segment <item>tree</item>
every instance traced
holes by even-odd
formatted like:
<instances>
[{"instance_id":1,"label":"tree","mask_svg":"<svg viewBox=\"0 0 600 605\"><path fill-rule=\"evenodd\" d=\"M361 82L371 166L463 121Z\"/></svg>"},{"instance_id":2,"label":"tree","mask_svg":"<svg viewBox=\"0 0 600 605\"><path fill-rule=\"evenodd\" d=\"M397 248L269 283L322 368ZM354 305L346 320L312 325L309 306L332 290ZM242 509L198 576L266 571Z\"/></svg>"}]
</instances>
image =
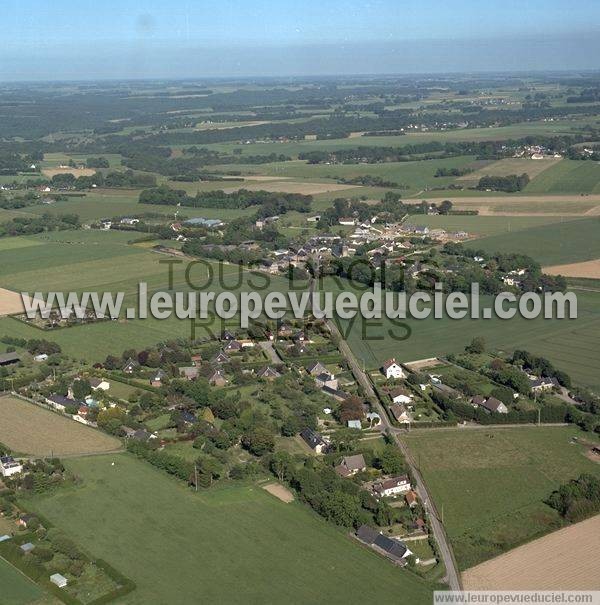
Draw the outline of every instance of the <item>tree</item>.
<instances>
[{"instance_id":1,"label":"tree","mask_svg":"<svg viewBox=\"0 0 600 605\"><path fill-rule=\"evenodd\" d=\"M273 433L268 427L262 426L257 426L251 430L242 437L242 445L252 453L257 456L261 456L273 450L275 445L275 441Z\"/></svg>"},{"instance_id":2,"label":"tree","mask_svg":"<svg viewBox=\"0 0 600 605\"><path fill-rule=\"evenodd\" d=\"M81 400L91 393L91 388L89 380L80 378L74 381L72 386L73 396L75 400Z\"/></svg>"},{"instance_id":3,"label":"tree","mask_svg":"<svg viewBox=\"0 0 600 605\"><path fill-rule=\"evenodd\" d=\"M282 452L276 452L271 458L269 465L270 469L277 477L279 481L283 481L288 471L292 465L292 458L288 452L280 451Z\"/></svg>"},{"instance_id":4,"label":"tree","mask_svg":"<svg viewBox=\"0 0 600 605\"><path fill-rule=\"evenodd\" d=\"M474 337L469 345L465 348L466 352L473 354L482 354L485 350L485 341L483 337Z\"/></svg>"},{"instance_id":5,"label":"tree","mask_svg":"<svg viewBox=\"0 0 600 605\"><path fill-rule=\"evenodd\" d=\"M393 445L386 445L381 451L377 457L375 463L376 467L382 470L386 474L395 474L405 471L405 461L399 449Z\"/></svg>"}]
</instances>

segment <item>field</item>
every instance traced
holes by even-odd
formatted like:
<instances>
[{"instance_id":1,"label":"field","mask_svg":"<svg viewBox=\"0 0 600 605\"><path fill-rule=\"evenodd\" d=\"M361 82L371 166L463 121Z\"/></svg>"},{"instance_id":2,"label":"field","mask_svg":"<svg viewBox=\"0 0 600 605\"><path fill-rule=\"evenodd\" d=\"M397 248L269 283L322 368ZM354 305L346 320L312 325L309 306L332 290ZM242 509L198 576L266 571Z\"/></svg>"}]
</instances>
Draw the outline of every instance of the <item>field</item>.
<instances>
[{"instance_id":1,"label":"field","mask_svg":"<svg viewBox=\"0 0 600 605\"><path fill-rule=\"evenodd\" d=\"M42 590L20 572L2 558L0 558L0 602L3 605L32 605L35 601L36 605L43 596Z\"/></svg>"},{"instance_id":2,"label":"field","mask_svg":"<svg viewBox=\"0 0 600 605\"><path fill-rule=\"evenodd\" d=\"M241 188L253 191L263 190L264 191L293 193L307 195L314 195L331 192L337 193L351 189L356 189L356 185L346 185L333 183L299 182L284 180L277 180L272 182L261 182L249 185L245 183L235 187L222 187L223 191L230 193L238 190Z\"/></svg>"},{"instance_id":3,"label":"field","mask_svg":"<svg viewBox=\"0 0 600 605\"><path fill-rule=\"evenodd\" d=\"M0 316L9 315L15 313L24 313L24 308L21 296L19 293L4 288L0 288Z\"/></svg>"},{"instance_id":4,"label":"field","mask_svg":"<svg viewBox=\"0 0 600 605\"><path fill-rule=\"evenodd\" d=\"M489 252L514 252L527 254L543 265L550 265L572 263L600 258L600 238L598 234L600 227L600 217L594 217L580 220L573 220L530 228L525 231L501 234L478 240L472 245Z\"/></svg>"},{"instance_id":5,"label":"field","mask_svg":"<svg viewBox=\"0 0 600 605\"><path fill-rule=\"evenodd\" d=\"M516 174L519 175L524 173L528 175L531 180L537 177L543 172L562 160L551 158L546 158L542 160L534 160L527 158L508 158L493 162L473 172L459 177L456 181L473 182L478 182L481 177L486 176L504 176Z\"/></svg>"},{"instance_id":6,"label":"field","mask_svg":"<svg viewBox=\"0 0 600 605\"><path fill-rule=\"evenodd\" d=\"M579 277L595 279L600 279L600 260L598 259L588 261L584 261L579 263L575 263L551 266L543 268L544 272L551 275L562 275L566 277Z\"/></svg>"},{"instance_id":7,"label":"field","mask_svg":"<svg viewBox=\"0 0 600 605\"><path fill-rule=\"evenodd\" d=\"M36 456L59 456L108 452L120 449L121 445L118 440L103 433L19 399L3 395L0 399L0 442L20 454Z\"/></svg>"},{"instance_id":8,"label":"field","mask_svg":"<svg viewBox=\"0 0 600 605\"><path fill-rule=\"evenodd\" d=\"M97 172L93 169L81 168L70 168L45 168L41 171L46 177L51 178L58 174L71 174L76 177L85 176L91 176Z\"/></svg>"},{"instance_id":9,"label":"field","mask_svg":"<svg viewBox=\"0 0 600 605\"><path fill-rule=\"evenodd\" d=\"M453 545L460 569L465 569L559 527L562 523L557 513L542 502L560 484L585 472L600 475L600 466L587 458L583 446L573 443L572 439L584 435L579 429L571 427L528 427L492 429L461 429L441 431L414 431L404 439L415 457L439 511L443 511L444 522Z\"/></svg>"},{"instance_id":10,"label":"field","mask_svg":"<svg viewBox=\"0 0 600 605\"><path fill-rule=\"evenodd\" d=\"M536 354L545 356L571 375L574 381L596 388L600 388L600 380L597 370L597 343L600 336L600 293L577 291L578 317L572 320L542 319L527 320L517 316L510 320L491 319L487 320L457 320L428 318L424 320L409 319L400 321L387 319L362 321L340 321L341 328L357 357L369 368L378 368L388 358L395 357L402 362L462 351L474 336L483 336L488 348L509 351L516 349L526 349ZM339 291L339 286L332 280L325 280L324 285L326 290ZM482 297L481 307L489 303L490 299ZM343 288L349 288L347 282L340 281Z\"/></svg>"},{"instance_id":11,"label":"field","mask_svg":"<svg viewBox=\"0 0 600 605\"><path fill-rule=\"evenodd\" d=\"M462 576L465 589L470 590L600 590L600 560L597 556L597 541L600 534L600 515L560 530L465 571Z\"/></svg>"},{"instance_id":12,"label":"field","mask_svg":"<svg viewBox=\"0 0 600 605\"><path fill-rule=\"evenodd\" d=\"M600 163L589 161L562 160L530 182L524 191L528 193L546 193L550 194L567 193L600 193Z\"/></svg>"},{"instance_id":13,"label":"field","mask_svg":"<svg viewBox=\"0 0 600 605\"><path fill-rule=\"evenodd\" d=\"M366 599L384 603L397 603L399 593L415 604L431 602L431 588L424 582L390 564L356 543L298 503L284 504L257 486L232 486L196 493L148 465L126 454L70 459L65 464L84 481L82 486L35 499L29 504L95 555L104 559L138 584L137 589L120 601L123 605L208 602L219 603L300 603L315 602L346 603Z\"/></svg>"}]
</instances>

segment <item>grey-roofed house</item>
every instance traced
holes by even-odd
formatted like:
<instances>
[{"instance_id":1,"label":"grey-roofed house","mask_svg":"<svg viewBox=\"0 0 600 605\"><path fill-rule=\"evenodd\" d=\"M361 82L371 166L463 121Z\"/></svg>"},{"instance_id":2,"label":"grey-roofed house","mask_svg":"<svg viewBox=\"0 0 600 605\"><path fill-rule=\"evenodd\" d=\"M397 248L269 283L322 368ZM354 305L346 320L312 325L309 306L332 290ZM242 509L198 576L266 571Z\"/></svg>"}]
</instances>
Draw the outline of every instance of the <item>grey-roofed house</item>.
<instances>
[{"instance_id":1,"label":"grey-roofed house","mask_svg":"<svg viewBox=\"0 0 600 605\"><path fill-rule=\"evenodd\" d=\"M329 445L318 432L310 428L304 428L300 433L300 435L303 439L315 452L319 454L324 452L328 449Z\"/></svg>"},{"instance_id":2,"label":"grey-roofed house","mask_svg":"<svg viewBox=\"0 0 600 605\"><path fill-rule=\"evenodd\" d=\"M361 525L356 533L357 538L366 544L371 545L374 543L379 533L378 531L371 527L366 525Z\"/></svg>"},{"instance_id":3,"label":"grey-roofed house","mask_svg":"<svg viewBox=\"0 0 600 605\"><path fill-rule=\"evenodd\" d=\"M20 356L15 352L10 352L8 353L0 354L0 366L4 366L9 365L20 362Z\"/></svg>"},{"instance_id":4,"label":"grey-roofed house","mask_svg":"<svg viewBox=\"0 0 600 605\"><path fill-rule=\"evenodd\" d=\"M309 374L313 376L317 376L323 373L328 373L327 369L324 364L318 361L310 363L306 366L306 370Z\"/></svg>"},{"instance_id":5,"label":"grey-roofed house","mask_svg":"<svg viewBox=\"0 0 600 605\"><path fill-rule=\"evenodd\" d=\"M184 366L178 368L179 374L182 378L183 377L188 380L194 380L198 377L199 371L198 366Z\"/></svg>"},{"instance_id":6,"label":"grey-roofed house","mask_svg":"<svg viewBox=\"0 0 600 605\"><path fill-rule=\"evenodd\" d=\"M343 477L348 477L354 475L359 472L366 470L366 464L362 454L344 456L339 466L334 467L337 474Z\"/></svg>"},{"instance_id":7,"label":"grey-roofed house","mask_svg":"<svg viewBox=\"0 0 600 605\"><path fill-rule=\"evenodd\" d=\"M501 401L494 397L490 397L478 404L478 407L481 407L485 410L490 413L499 413L504 414L508 413L508 409L506 405Z\"/></svg>"},{"instance_id":8,"label":"grey-roofed house","mask_svg":"<svg viewBox=\"0 0 600 605\"><path fill-rule=\"evenodd\" d=\"M389 557L397 561L401 561L410 554L412 554L408 547L403 543L383 535L384 534L380 534L374 539L373 545L385 553Z\"/></svg>"},{"instance_id":9,"label":"grey-roofed house","mask_svg":"<svg viewBox=\"0 0 600 605\"><path fill-rule=\"evenodd\" d=\"M21 545L20 548L25 554L29 553L35 549L35 545L29 542L28 542Z\"/></svg>"}]
</instances>

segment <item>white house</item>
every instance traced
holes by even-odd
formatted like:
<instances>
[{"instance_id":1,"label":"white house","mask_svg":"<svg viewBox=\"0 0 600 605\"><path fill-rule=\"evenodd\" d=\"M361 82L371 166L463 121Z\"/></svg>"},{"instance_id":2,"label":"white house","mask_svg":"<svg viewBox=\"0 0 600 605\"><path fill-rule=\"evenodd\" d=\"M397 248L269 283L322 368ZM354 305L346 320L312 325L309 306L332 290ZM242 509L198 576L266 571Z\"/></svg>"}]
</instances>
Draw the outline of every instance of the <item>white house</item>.
<instances>
[{"instance_id":1,"label":"white house","mask_svg":"<svg viewBox=\"0 0 600 605\"><path fill-rule=\"evenodd\" d=\"M394 497L400 494L405 494L411 490L411 485L407 475L402 475L397 477L393 477L374 484L373 489L374 494L379 497Z\"/></svg>"},{"instance_id":2,"label":"white house","mask_svg":"<svg viewBox=\"0 0 600 605\"><path fill-rule=\"evenodd\" d=\"M17 474L22 472L23 468L20 462L14 460L13 456L5 456L0 458L0 472L3 477L8 477L12 475Z\"/></svg>"},{"instance_id":3,"label":"white house","mask_svg":"<svg viewBox=\"0 0 600 605\"><path fill-rule=\"evenodd\" d=\"M107 380L100 378L90 378L89 382L92 390L95 391L99 390L106 391L110 390L110 384Z\"/></svg>"},{"instance_id":4,"label":"white house","mask_svg":"<svg viewBox=\"0 0 600 605\"><path fill-rule=\"evenodd\" d=\"M393 403L404 404L408 404L412 403L413 396L407 390L400 388L398 388L393 390L389 393Z\"/></svg>"},{"instance_id":5,"label":"white house","mask_svg":"<svg viewBox=\"0 0 600 605\"><path fill-rule=\"evenodd\" d=\"M393 378L396 379L401 378L405 378L405 373L401 366L397 363L395 358L391 358L385 362L382 367L383 372L387 379Z\"/></svg>"}]
</instances>

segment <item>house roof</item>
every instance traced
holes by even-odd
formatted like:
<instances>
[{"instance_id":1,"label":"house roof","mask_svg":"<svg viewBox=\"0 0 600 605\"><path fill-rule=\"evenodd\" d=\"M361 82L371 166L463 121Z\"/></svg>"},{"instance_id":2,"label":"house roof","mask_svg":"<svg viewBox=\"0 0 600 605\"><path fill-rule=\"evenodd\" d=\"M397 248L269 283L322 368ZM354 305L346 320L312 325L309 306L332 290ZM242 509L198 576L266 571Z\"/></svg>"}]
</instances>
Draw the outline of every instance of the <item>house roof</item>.
<instances>
[{"instance_id":1,"label":"house roof","mask_svg":"<svg viewBox=\"0 0 600 605\"><path fill-rule=\"evenodd\" d=\"M500 408L506 406L501 401L493 397L489 397L489 398L479 405L487 409L492 412L496 412Z\"/></svg>"},{"instance_id":2,"label":"house roof","mask_svg":"<svg viewBox=\"0 0 600 605\"><path fill-rule=\"evenodd\" d=\"M300 432L300 435L309 446L314 449L320 445L325 445L326 443L322 436L319 433L312 429L307 427Z\"/></svg>"},{"instance_id":3,"label":"house roof","mask_svg":"<svg viewBox=\"0 0 600 605\"><path fill-rule=\"evenodd\" d=\"M60 395L52 395L47 398L54 403L65 406L81 406L82 402Z\"/></svg>"},{"instance_id":4,"label":"house roof","mask_svg":"<svg viewBox=\"0 0 600 605\"><path fill-rule=\"evenodd\" d=\"M408 549L407 549L406 545L399 541L390 538L381 534L380 534L374 539L374 544L383 550L390 555L397 558L402 558L405 554Z\"/></svg>"},{"instance_id":5,"label":"house roof","mask_svg":"<svg viewBox=\"0 0 600 605\"><path fill-rule=\"evenodd\" d=\"M400 476L389 478L377 483L373 487L374 491L381 492L390 489L403 485L409 482L409 479L407 475L400 475Z\"/></svg>"},{"instance_id":6,"label":"house roof","mask_svg":"<svg viewBox=\"0 0 600 605\"><path fill-rule=\"evenodd\" d=\"M369 526L365 525L361 525L356 533L357 537L363 542L370 545L374 543L376 539L379 534L375 529Z\"/></svg>"},{"instance_id":7,"label":"house roof","mask_svg":"<svg viewBox=\"0 0 600 605\"><path fill-rule=\"evenodd\" d=\"M400 420L407 412L406 408L404 405L396 403L397 404L394 404L389 407L390 411L396 420Z\"/></svg>"},{"instance_id":8,"label":"house roof","mask_svg":"<svg viewBox=\"0 0 600 605\"><path fill-rule=\"evenodd\" d=\"M19 355L15 352L10 352L8 353L0 354L0 364L4 364L15 363L19 361L20 361L20 359Z\"/></svg>"},{"instance_id":9,"label":"house roof","mask_svg":"<svg viewBox=\"0 0 600 605\"><path fill-rule=\"evenodd\" d=\"M386 360L383 364L383 369L387 371L387 369L388 369L394 365L398 365L395 358L393 358Z\"/></svg>"},{"instance_id":10,"label":"house roof","mask_svg":"<svg viewBox=\"0 0 600 605\"><path fill-rule=\"evenodd\" d=\"M409 505L417 502L418 499L416 493L412 490L410 490L410 491L406 493L405 498L407 502Z\"/></svg>"},{"instance_id":11,"label":"house roof","mask_svg":"<svg viewBox=\"0 0 600 605\"><path fill-rule=\"evenodd\" d=\"M97 378L93 377L88 379L91 387L97 387L104 382L105 382L105 380L101 378Z\"/></svg>"},{"instance_id":12,"label":"house roof","mask_svg":"<svg viewBox=\"0 0 600 605\"><path fill-rule=\"evenodd\" d=\"M354 420L348 420L347 423L348 428L361 429L362 425L361 421L357 419L352 419Z\"/></svg>"},{"instance_id":13,"label":"house roof","mask_svg":"<svg viewBox=\"0 0 600 605\"><path fill-rule=\"evenodd\" d=\"M475 395L471 400L472 404L477 405L483 405L485 401L485 397L481 395Z\"/></svg>"},{"instance_id":14,"label":"house roof","mask_svg":"<svg viewBox=\"0 0 600 605\"><path fill-rule=\"evenodd\" d=\"M267 366L258 371L257 375L259 378L262 377L278 377L282 375L278 371L271 366Z\"/></svg>"},{"instance_id":15,"label":"house roof","mask_svg":"<svg viewBox=\"0 0 600 605\"><path fill-rule=\"evenodd\" d=\"M342 459L341 465L350 471L356 470L360 470L366 467L366 463L362 454L346 456Z\"/></svg>"}]
</instances>

